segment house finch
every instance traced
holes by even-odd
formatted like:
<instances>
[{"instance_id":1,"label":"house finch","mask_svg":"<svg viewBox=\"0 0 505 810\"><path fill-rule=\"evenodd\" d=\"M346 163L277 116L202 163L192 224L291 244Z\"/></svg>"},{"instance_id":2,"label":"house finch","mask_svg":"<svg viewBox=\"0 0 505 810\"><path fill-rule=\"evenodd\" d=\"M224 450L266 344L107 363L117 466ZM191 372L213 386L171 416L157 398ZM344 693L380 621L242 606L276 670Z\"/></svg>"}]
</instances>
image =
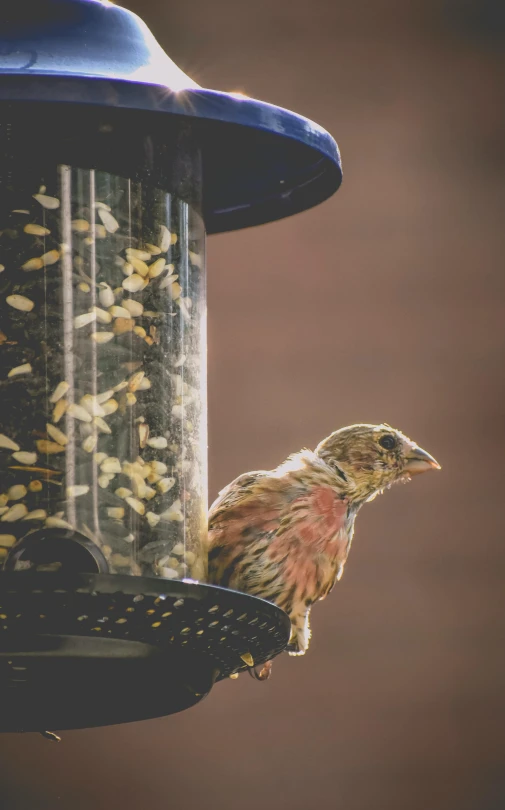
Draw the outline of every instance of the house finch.
<instances>
[{"instance_id":1,"label":"house finch","mask_svg":"<svg viewBox=\"0 0 505 810\"><path fill-rule=\"evenodd\" d=\"M290 615L291 635L288 650L293 655L303 654L307 650L311 634L309 621L312 604L325 598L342 575L353 537L355 519L360 507L397 481L409 480L413 475L441 467L434 458L401 433L387 425L357 424L332 433L312 451L306 449L291 456L274 470L249 472L240 476L222 490L209 511L209 582L261 597L276 604ZM270 661L260 674L261 679L269 676Z\"/></svg>"}]
</instances>

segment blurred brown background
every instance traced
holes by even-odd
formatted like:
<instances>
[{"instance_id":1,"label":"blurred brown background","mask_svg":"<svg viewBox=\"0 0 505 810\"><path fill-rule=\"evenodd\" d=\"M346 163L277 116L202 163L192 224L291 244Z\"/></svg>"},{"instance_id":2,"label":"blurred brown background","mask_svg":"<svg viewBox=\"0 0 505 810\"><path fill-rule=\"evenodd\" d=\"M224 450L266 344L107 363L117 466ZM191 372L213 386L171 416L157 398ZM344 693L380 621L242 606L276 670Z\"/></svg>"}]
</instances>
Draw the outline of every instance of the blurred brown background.
<instances>
[{"instance_id":1,"label":"blurred brown background","mask_svg":"<svg viewBox=\"0 0 505 810\"><path fill-rule=\"evenodd\" d=\"M502 810L505 806L505 629L503 508L504 386L504 281L505 11L501 2L424 0L212 0L130 0L124 4L143 16L175 61L202 85L242 91L310 116L333 133L342 149L345 177L341 191L321 207L282 222L209 240L210 497L242 470L274 466L291 451L313 445L334 428L357 421L387 421L404 430L441 461L444 470L393 490L363 511L345 577L328 600L314 610L314 641L305 659L279 658L271 682L259 685L246 676L217 686L208 700L183 715L124 727L68 733L59 747L33 735L0 737L2 809L100 810L140 808L186 810L307 810L315 806L356 810Z\"/></svg>"}]
</instances>

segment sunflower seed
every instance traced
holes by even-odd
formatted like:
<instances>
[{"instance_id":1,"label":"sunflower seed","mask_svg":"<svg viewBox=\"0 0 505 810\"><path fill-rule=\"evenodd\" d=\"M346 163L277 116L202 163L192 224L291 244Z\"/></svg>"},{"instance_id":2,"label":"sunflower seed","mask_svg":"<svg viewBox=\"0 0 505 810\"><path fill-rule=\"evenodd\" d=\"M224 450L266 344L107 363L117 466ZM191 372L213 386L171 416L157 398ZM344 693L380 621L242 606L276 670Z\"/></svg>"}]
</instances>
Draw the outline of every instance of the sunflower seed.
<instances>
[{"instance_id":1,"label":"sunflower seed","mask_svg":"<svg viewBox=\"0 0 505 810\"><path fill-rule=\"evenodd\" d=\"M77 233L84 233L89 231L90 225L88 221L84 219L75 219L77 220L72 220L71 225L72 230Z\"/></svg>"},{"instance_id":2,"label":"sunflower seed","mask_svg":"<svg viewBox=\"0 0 505 810\"><path fill-rule=\"evenodd\" d=\"M91 434L82 442L82 447L85 452L90 453L94 451L96 447L97 443L97 438L96 434Z\"/></svg>"},{"instance_id":3,"label":"sunflower seed","mask_svg":"<svg viewBox=\"0 0 505 810\"><path fill-rule=\"evenodd\" d=\"M94 416L93 422L98 428L100 432L108 434L112 433L111 429L104 419L99 416Z\"/></svg>"},{"instance_id":4,"label":"sunflower seed","mask_svg":"<svg viewBox=\"0 0 505 810\"><path fill-rule=\"evenodd\" d=\"M98 208L98 214L103 224L108 232L114 234L119 228L119 224L113 215L109 211L104 208Z\"/></svg>"},{"instance_id":5,"label":"sunflower seed","mask_svg":"<svg viewBox=\"0 0 505 810\"><path fill-rule=\"evenodd\" d=\"M15 485L9 488L7 493L9 500L19 500L27 495L27 488L23 485Z\"/></svg>"},{"instance_id":6,"label":"sunflower seed","mask_svg":"<svg viewBox=\"0 0 505 810\"><path fill-rule=\"evenodd\" d=\"M60 399L56 404L52 414L52 421L56 424L61 418L64 414L68 408L68 401L65 399Z\"/></svg>"},{"instance_id":7,"label":"sunflower seed","mask_svg":"<svg viewBox=\"0 0 505 810\"><path fill-rule=\"evenodd\" d=\"M0 534L0 546L9 548L15 544L17 538L13 535L7 534Z\"/></svg>"},{"instance_id":8,"label":"sunflower seed","mask_svg":"<svg viewBox=\"0 0 505 810\"><path fill-rule=\"evenodd\" d=\"M51 516L46 519L45 523L46 527L51 528L63 528L73 530L73 526L67 521L60 517L55 516Z\"/></svg>"},{"instance_id":9,"label":"sunflower seed","mask_svg":"<svg viewBox=\"0 0 505 810\"><path fill-rule=\"evenodd\" d=\"M67 414L72 417L80 421L88 423L92 421L92 416L84 406L73 403L67 408Z\"/></svg>"},{"instance_id":10,"label":"sunflower seed","mask_svg":"<svg viewBox=\"0 0 505 810\"><path fill-rule=\"evenodd\" d=\"M67 497L77 497L82 496L88 493L90 488L88 485L76 485L67 487L66 491Z\"/></svg>"},{"instance_id":11,"label":"sunflower seed","mask_svg":"<svg viewBox=\"0 0 505 810\"><path fill-rule=\"evenodd\" d=\"M161 576L167 579L177 579L178 577L178 572L175 570L171 568L167 567L162 567L161 566L160 571Z\"/></svg>"},{"instance_id":12,"label":"sunflower seed","mask_svg":"<svg viewBox=\"0 0 505 810\"><path fill-rule=\"evenodd\" d=\"M157 278L164 271L167 266L164 258L160 258L155 261L149 266L148 273L149 278Z\"/></svg>"},{"instance_id":13,"label":"sunflower seed","mask_svg":"<svg viewBox=\"0 0 505 810\"><path fill-rule=\"evenodd\" d=\"M151 257L151 253L145 250L141 250L133 248L127 248L125 252L126 252L126 256L128 261L130 261L132 257L144 261L148 261Z\"/></svg>"},{"instance_id":14,"label":"sunflower seed","mask_svg":"<svg viewBox=\"0 0 505 810\"><path fill-rule=\"evenodd\" d=\"M93 310L92 312L84 313L74 318L74 325L75 329L79 329L83 327L88 325L96 320L96 314Z\"/></svg>"},{"instance_id":15,"label":"sunflower seed","mask_svg":"<svg viewBox=\"0 0 505 810\"><path fill-rule=\"evenodd\" d=\"M175 484L175 478L171 477L167 477L160 480L156 485L160 492L164 494L171 490Z\"/></svg>"},{"instance_id":16,"label":"sunflower seed","mask_svg":"<svg viewBox=\"0 0 505 810\"><path fill-rule=\"evenodd\" d=\"M144 494L146 487L143 477L137 473L134 473L131 477L131 482L133 493L137 498L145 498Z\"/></svg>"},{"instance_id":17,"label":"sunflower seed","mask_svg":"<svg viewBox=\"0 0 505 810\"><path fill-rule=\"evenodd\" d=\"M25 233L32 235L39 236L45 236L50 234L50 230L47 228L37 224L33 223L28 223L30 224L25 225L23 229Z\"/></svg>"},{"instance_id":18,"label":"sunflower seed","mask_svg":"<svg viewBox=\"0 0 505 810\"><path fill-rule=\"evenodd\" d=\"M92 310L96 315L96 320L101 323L106 324L111 322L113 317L111 313L103 309L99 308L95 306Z\"/></svg>"},{"instance_id":19,"label":"sunflower seed","mask_svg":"<svg viewBox=\"0 0 505 810\"><path fill-rule=\"evenodd\" d=\"M123 380L114 387L113 392L118 393L128 387L128 382L127 380Z\"/></svg>"},{"instance_id":20,"label":"sunflower seed","mask_svg":"<svg viewBox=\"0 0 505 810\"><path fill-rule=\"evenodd\" d=\"M62 452L66 449L58 443L45 440L37 440L36 444L38 452L42 454L49 455L57 454Z\"/></svg>"},{"instance_id":21,"label":"sunflower seed","mask_svg":"<svg viewBox=\"0 0 505 810\"><path fill-rule=\"evenodd\" d=\"M52 210L57 209L60 205L60 200L54 197L42 193L33 194L33 198L44 208Z\"/></svg>"},{"instance_id":22,"label":"sunflower seed","mask_svg":"<svg viewBox=\"0 0 505 810\"><path fill-rule=\"evenodd\" d=\"M102 407L98 402L95 396L88 394L83 396L80 400L80 405L92 416L104 416L104 411Z\"/></svg>"},{"instance_id":23,"label":"sunflower seed","mask_svg":"<svg viewBox=\"0 0 505 810\"><path fill-rule=\"evenodd\" d=\"M136 292L144 287L144 278L140 275L135 273L130 276L125 278L122 283L123 288L130 292Z\"/></svg>"},{"instance_id":24,"label":"sunflower seed","mask_svg":"<svg viewBox=\"0 0 505 810\"><path fill-rule=\"evenodd\" d=\"M164 253L168 250L171 244L171 233L167 227L161 224L160 232L161 230L160 239L160 252Z\"/></svg>"},{"instance_id":25,"label":"sunflower seed","mask_svg":"<svg viewBox=\"0 0 505 810\"><path fill-rule=\"evenodd\" d=\"M160 522L161 518L160 516L152 512L147 512L146 514L146 518L151 528L153 528Z\"/></svg>"},{"instance_id":26,"label":"sunflower seed","mask_svg":"<svg viewBox=\"0 0 505 810\"><path fill-rule=\"evenodd\" d=\"M156 449L163 449L167 447L168 443L166 437L156 437L148 438L147 443L149 447Z\"/></svg>"},{"instance_id":27,"label":"sunflower seed","mask_svg":"<svg viewBox=\"0 0 505 810\"><path fill-rule=\"evenodd\" d=\"M21 464L30 465L35 465L37 458L37 454L34 452L22 451L12 453L13 458Z\"/></svg>"},{"instance_id":28,"label":"sunflower seed","mask_svg":"<svg viewBox=\"0 0 505 810\"><path fill-rule=\"evenodd\" d=\"M118 520L124 519L125 509L121 507L108 507L107 510L107 514L110 518Z\"/></svg>"},{"instance_id":29,"label":"sunflower seed","mask_svg":"<svg viewBox=\"0 0 505 810\"><path fill-rule=\"evenodd\" d=\"M68 382L63 381L58 384L50 398L50 403L55 403L64 396L67 391L68 391L70 386Z\"/></svg>"},{"instance_id":30,"label":"sunflower seed","mask_svg":"<svg viewBox=\"0 0 505 810\"><path fill-rule=\"evenodd\" d=\"M102 406L104 413L105 416L113 414L118 408L118 403L115 399L111 399L106 402Z\"/></svg>"},{"instance_id":31,"label":"sunflower seed","mask_svg":"<svg viewBox=\"0 0 505 810\"><path fill-rule=\"evenodd\" d=\"M56 263L60 258L60 252L57 250L50 250L42 255L41 260L43 266L50 266Z\"/></svg>"},{"instance_id":32,"label":"sunflower seed","mask_svg":"<svg viewBox=\"0 0 505 810\"><path fill-rule=\"evenodd\" d=\"M109 457L101 463L100 468L103 473L114 473L114 474L122 472L121 464L118 458L114 457Z\"/></svg>"},{"instance_id":33,"label":"sunflower seed","mask_svg":"<svg viewBox=\"0 0 505 810\"><path fill-rule=\"evenodd\" d=\"M23 271L30 271L42 269L44 265L42 258L38 257L27 260L22 266Z\"/></svg>"},{"instance_id":34,"label":"sunflower seed","mask_svg":"<svg viewBox=\"0 0 505 810\"><path fill-rule=\"evenodd\" d=\"M139 302L132 299L124 299L123 302L123 309L125 309L129 312L132 317L137 317L142 315L144 309L143 305Z\"/></svg>"},{"instance_id":35,"label":"sunflower seed","mask_svg":"<svg viewBox=\"0 0 505 810\"><path fill-rule=\"evenodd\" d=\"M125 502L136 512L141 515L145 515L145 507L143 503L137 499L132 497L126 497Z\"/></svg>"},{"instance_id":36,"label":"sunflower seed","mask_svg":"<svg viewBox=\"0 0 505 810\"><path fill-rule=\"evenodd\" d=\"M45 520L47 517L47 512L43 509L37 509L30 512L23 518L24 521L29 520Z\"/></svg>"},{"instance_id":37,"label":"sunflower seed","mask_svg":"<svg viewBox=\"0 0 505 810\"><path fill-rule=\"evenodd\" d=\"M114 494L123 499L125 499L133 494L132 490L129 489L124 487L119 487L121 488L116 489Z\"/></svg>"},{"instance_id":38,"label":"sunflower seed","mask_svg":"<svg viewBox=\"0 0 505 810\"><path fill-rule=\"evenodd\" d=\"M146 262L134 256L128 256L128 261L132 266L137 274L144 278L148 275L149 268Z\"/></svg>"},{"instance_id":39,"label":"sunflower seed","mask_svg":"<svg viewBox=\"0 0 505 810\"><path fill-rule=\"evenodd\" d=\"M18 375L27 374L32 372L32 367L30 363L26 363L10 370L7 376L11 378Z\"/></svg>"},{"instance_id":40,"label":"sunflower seed","mask_svg":"<svg viewBox=\"0 0 505 810\"><path fill-rule=\"evenodd\" d=\"M200 269L204 268L203 267L203 257L199 254L197 254L191 251L188 251L188 253L190 260L192 264Z\"/></svg>"},{"instance_id":41,"label":"sunflower seed","mask_svg":"<svg viewBox=\"0 0 505 810\"><path fill-rule=\"evenodd\" d=\"M176 300L181 297L182 289L178 282L175 282L168 287L169 294L172 299L172 300Z\"/></svg>"},{"instance_id":42,"label":"sunflower seed","mask_svg":"<svg viewBox=\"0 0 505 810\"><path fill-rule=\"evenodd\" d=\"M107 401L113 397L114 393L114 389L111 388L101 393L96 395L96 399L98 403L102 405Z\"/></svg>"},{"instance_id":43,"label":"sunflower seed","mask_svg":"<svg viewBox=\"0 0 505 810\"><path fill-rule=\"evenodd\" d=\"M128 388L130 392L135 392L139 387L145 375L145 371L138 371L132 376L128 382Z\"/></svg>"},{"instance_id":44,"label":"sunflower seed","mask_svg":"<svg viewBox=\"0 0 505 810\"><path fill-rule=\"evenodd\" d=\"M115 306L110 307L109 311L111 318L120 318L127 319L131 318L131 314L128 309L124 308L123 306L119 306L113 305Z\"/></svg>"},{"instance_id":45,"label":"sunflower seed","mask_svg":"<svg viewBox=\"0 0 505 810\"><path fill-rule=\"evenodd\" d=\"M159 285L159 289L162 290L168 288L169 288L174 284L175 284L178 278L178 276L174 274L175 275L168 275L163 279Z\"/></svg>"},{"instance_id":46,"label":"sunflower seed","mask_svg":"<svg viewBox=\"0 0 505 810\"><path fill-rule=\"evenodd\" d=\"M46 430L50 437L56 441L56 442L64 447L68 444L68 437L59 429L53 425L47 422L46 426Z\"/></svg>"},{"instance_id":47,"label":"sunflower seed","mask_svg":"<svg viewBox=\"0 0 505 810\"><path fill-rule=\"evenodd\" d=\"M180 499L176 499L170 507L161 514L161 519L169 521L183 522L184 518L181 508L181 503Z\"/></svg>"},{"instance_id":48,"label":"sunflower seed","mask_svg":"<svg viewBox=\"0 0 505 810\"><path fill-rule=\"evenodd\" d=\"M95 343L100 344L104 344L109 342L115 337L114 332L101 331L99 332L95 332L90 335L90 337Z\"/></svg>"},{"instance_id":49,"label":"sunflower seed","mask_svg":"<svg viewBox=\"0 0 505 810\"><path fill-rule=\"evenodd\" d=\"M28 512L27 507L23 504L16 504L10 508L7 513L1 516L0 520L3 522L14 522L23 518Z\"/></svg>"},{"instance_id":50,"label":"sunflower seed","mask_svg":"<svg viewBox=\"0 0 505 810\"><path fill-rule=\"evenodd\" d=\"M146 423L141 423L138 428L139 436L139 442L140 448L145 448L149 435L149 427Z\"/></svg>"},{"instance_id":51,"label":"sunflower seed","mask_svg":"<svg viewBox=\"0 0 505 810\"><path fill-rule=\"evenodd\" d=\"M150 464L151 468L154 472L158 474L163 475L167 472L168 469L166 464L162 462L158 461L151 461Z\"/></svg>"},{"instance_id":52,"label":"sunflower seed","mask_svg":"<svg viewBox=\"0 0 505 810\"><path fill-rule=\"evenodd\" d=\"M102 282L100 285L101 288L98 294L99 302L105 307L110 307L114 305L115 297L113 292L110 286Z\"/></svg>"},{"instance_id":53,"label":"sunflower seed","mask_svg":"<svg viewBox=\"0 0 505 810\"><path fill-rule=\"evenodd\" d=\"M135 323L128 313L128 318L123 318L119 317L115 319L113 327L113 331L115 335L120 335L133 330Z\"/></svg>"},{"instance_id":54,"label":"sunflower seed","mask_svg":"<svg viewBox=\"0 0 505 810\"><path fill-rule=\"evenodd\" d=\"M34 302L22 295L15 294L7 297L6 301L8 305L18 310L23 311L30 312L34 306Z\"/></svg>"}]
</instances>

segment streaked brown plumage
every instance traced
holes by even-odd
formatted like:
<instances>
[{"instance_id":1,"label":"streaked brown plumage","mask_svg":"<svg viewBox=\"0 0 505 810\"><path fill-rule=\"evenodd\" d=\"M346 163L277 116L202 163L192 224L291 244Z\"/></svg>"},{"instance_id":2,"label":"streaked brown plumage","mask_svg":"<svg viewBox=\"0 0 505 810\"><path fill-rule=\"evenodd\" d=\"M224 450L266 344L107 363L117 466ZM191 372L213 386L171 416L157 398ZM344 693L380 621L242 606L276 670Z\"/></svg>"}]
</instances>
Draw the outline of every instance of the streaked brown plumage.
<instances>
[{"instance_id":1,"label":"streaked brown plumage","mask_svg":"<svg viewBox=\"0 0 505 810\"><path fill-rule=\"evenodd\" d=\"M336 431L321 442L314 451L304 450L290 457L275 470L250 472L240 476L224 489L211 507L209 517L209 582L262 597L277 604L289 614L292 626L289 651L293 654L304 654L310 641L309 617L312 604L324 598L342 575L353 537L355 517L361 506L394 483L430 469L441 469L435 459L398 431L386 424L378 425L358 424Z\"/></svg>"}]
</instances>

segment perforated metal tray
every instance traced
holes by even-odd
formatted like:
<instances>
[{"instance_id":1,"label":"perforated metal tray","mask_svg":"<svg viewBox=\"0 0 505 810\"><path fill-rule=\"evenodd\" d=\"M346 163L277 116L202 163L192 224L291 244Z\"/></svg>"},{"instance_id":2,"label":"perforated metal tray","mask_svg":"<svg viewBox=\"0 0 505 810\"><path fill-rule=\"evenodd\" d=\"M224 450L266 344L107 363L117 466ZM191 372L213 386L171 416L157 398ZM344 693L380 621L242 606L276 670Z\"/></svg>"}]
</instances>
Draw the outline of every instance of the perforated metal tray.
<instances>
[{"instance_id":1,"label":"perforated metal tray","mask_svg":"<svg viewBox=\"0 0 505 810\"><path fill-rule=\"evenodd\" d=\"M61 574L34 572L0 572L0 684L4 697L0 711L0 731L37 731L105 725L163 716L189 708L207 695L215 682L248 667L241 656L251 656L255 664L261 664L285 650L289 637L289 619L283 611L262 599L214 586L193 582L98 574Z\"/></svg>"}]
</instances>

